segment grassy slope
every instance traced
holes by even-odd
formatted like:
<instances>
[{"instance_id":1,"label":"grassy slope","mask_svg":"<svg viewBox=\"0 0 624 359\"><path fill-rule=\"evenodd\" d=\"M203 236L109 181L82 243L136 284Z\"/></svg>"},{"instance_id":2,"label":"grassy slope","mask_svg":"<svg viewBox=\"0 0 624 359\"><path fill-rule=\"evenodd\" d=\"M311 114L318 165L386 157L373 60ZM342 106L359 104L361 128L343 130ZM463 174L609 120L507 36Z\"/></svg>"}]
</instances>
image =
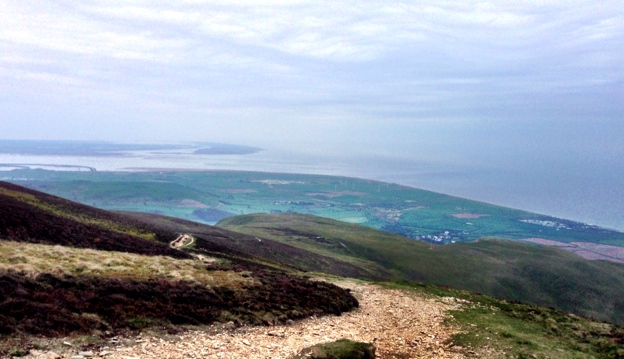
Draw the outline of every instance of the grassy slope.
<instances>
[{"instance_id":1,"label":"grassy slope","mask_svg":"<svg viewBox=\"0 0 624 359\"><path fill-rule=\"evenodd\" d=\"M482 353L483 357L496 358L624 358L624 328L602 322L591 321L577 316L564 313L557 310L526 304L511 302L469 292L411 282L386 284L391 287L414 291L422 295L438 298L447 303L460 304L459 308L451 311L446 322L460 331L452 337L452 344Z\"/></svg>"},{"instance_id":2,"label":"grassy slope","mask_svg":"<svg viewBox=\"0 0 624 359\"><path fill-rule=\"evenodd\" d=\"M186 254L170 249L166 243L175 238L176 233L168 231L162 231L113 213L97 209L0 181L0 209L2 213L0 217L0 238L25 242L67 245L76 247L128 252L153 255L166 255L181 258L190 258Z\"/></svg>"},{"instance_id":3,"label":"grassy slope","mask_svg":"<svg viewBox=\"0 0 624 359\"><path fill-rule=\"evenodd\" d=\"M351 257L380 264L395 275L389 279L402 278L467 290L507 299L554 307L564 311L624 325L624 304L621 300L624 296L624 266L604 261L587 261L578 256L558 249L502 240L488 239L476 243L436 246L367 228L323 218L292 214L284 215L273 215L257 214L229 218L220 222L219 226L244 233L277 240L340 259Z\"/></svg>"},{"instance_id":4,"label":"grassy slope","mask_svg":"<svg viewBox=\"0 0 624 359\"><path fill-rule=\"evenodd\" d=\"M191 259L192 255L170 248L165 242L177 236L176 228L143 223L127 216L96 209L6 183L0 183L0 304L0 357L11 350L5 344L30 335L55 336L82 333L89 334L139 328L152 325L191 324L206 324L217 321L233 321L239 323L272 323L314 315L337 314L357 306L357 301L348 292L333 285L315 282L280 271L269 270L248 256L247 261L202 263Z\"/></svg>"},{"instance_id":5,"label":"grassy slope","mask_svg":"<svg viewBox=\"0 0 624 359\"><path fill-rule=\"evenodd\" d=\"M308 281L252 266L217 264L206 267L196 261L154 256L76 248L0 240L0 340L0 354L23 352L28 343L13 335L30 333L55 335L160 325L234 320L239 322L264 323L346 310L357 304L346 292L335 287ZM390 234L376 232L369 229L313 217L283 217L283 225L276 225L273 218L266 218L264 234L325 254L321 257L264 239L260 242L254 237L171 218L134 214L134 218L81 206L50 196L0 184L5 196L0 199L4 220L10 209L12 219L17 213L27 214L26 220L38 223L37 229L64 223L83 230L63 231L62 243L92 248L84 233L106 234L124 243L124 252L135 243L161 248L157 241L143 239L122 232L153 233L156 239L167 239L179 233L198 233L195 251L242 259L239 263L268 261L287 268L293 265L280 261L295 254L294 263L306 257L324 259L318 262L308 261L305 266L324 268L329 262L334 270L364 266L362 273L375 273L384 278L400 278L403 270L410 267L409 256L401 251L410 250L423 255L419 259L434 258L433 262L453 257L438 254L443 247L434 247ZM428 286L420 286L424 293L468 299L476 304L453 313L455 325L466 330L454 338L455 343L474 349L487 345L520 357L534 353L539 356L613 358L624 354L622 347L622 330L607 324L594 323L547 309L511 303L468 293ZM4 221L0 226L0 232L12 234L19 238L54 244L53 232L33 232L32 228L6 227ZM501 246L469 246L463 251L483 260L509 250L505 242L490 242ZM236 219L238 226L254 232L261 230L252 226L258 218L251 216ZM347 259L349 266L342 268L338 259ZM387 256L401 257L402 261L393 263ZM513 261L513 252L510 258L502 257L499 261ZM379 260L387 266L386 270L372 259ZM30 205L35 215L26 211ZM136 219L149 219L147 224ZM589 270L580 265L578 271Z\"/></svg>"},{"instance_id":6,"label":"grassy slope","mask_svg":"<svg viewBox=\"0 0 624 359\"><path fill-rule=\"evenodd\" d=\"M328 274L377 280L387 278L390 273L382 267L373 263L369 266L362 265L358 262L368 262L355 260L355 263L339 260L328 255L313 253L294 246L269 239L239 233L220 228L176 218L150 214L126 212L126 216L161 229L191 234L196 238L195 244L188 250L202 254L206 254L232 260L241 260L261 263L280 268L301 271L321 271Z\"/></svg>"}]
</instances>

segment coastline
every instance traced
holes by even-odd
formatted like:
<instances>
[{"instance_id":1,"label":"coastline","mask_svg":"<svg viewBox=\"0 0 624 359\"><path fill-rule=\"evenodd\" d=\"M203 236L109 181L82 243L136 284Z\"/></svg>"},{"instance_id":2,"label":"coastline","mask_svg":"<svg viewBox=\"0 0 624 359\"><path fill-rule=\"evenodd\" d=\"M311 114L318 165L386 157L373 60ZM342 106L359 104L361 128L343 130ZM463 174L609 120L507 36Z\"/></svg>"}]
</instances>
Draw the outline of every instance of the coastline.
<instances>
[{"instance_id":1,"label":"coastline","mask_svg":"<svg viewBox=\"0 0 624 359\"><path fill-rule=\"evenodd\" d=\"M170 153L161 150L156 153L148 151L134 151L122 156L52 156L9 154L0 154L0 177L9 170L18 167L45 168L57 170L78 170L122 172L144 171L190 171L194 172L235 171L245 171L290 174L306 174L351 177L392 183L454 196L571 220L613 230L624 231L624 204L620 203L624 197L617 193L623 190L616 184L594 185L589 178L575 178L553 181L553 173L536 174L524 175L502 169L440 164L406 159L364 156L360 158L348 157L329 159L325 156L272 150L266 150L251 154L239 155L202 155L176 152Z\"/></svg>"}]
</instances>

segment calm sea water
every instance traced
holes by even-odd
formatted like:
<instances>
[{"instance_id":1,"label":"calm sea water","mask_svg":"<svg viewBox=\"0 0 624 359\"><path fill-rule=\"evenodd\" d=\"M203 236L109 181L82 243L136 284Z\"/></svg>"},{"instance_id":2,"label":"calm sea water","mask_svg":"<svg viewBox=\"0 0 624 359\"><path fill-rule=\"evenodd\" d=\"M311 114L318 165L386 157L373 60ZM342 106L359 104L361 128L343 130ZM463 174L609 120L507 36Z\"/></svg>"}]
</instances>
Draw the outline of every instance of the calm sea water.
<instances>
[{"instance_id":1,"label":"calm sea water","mask_svg":"<svg viewBox=\"0 0 624 359\"><path fill-rule=\"evenodd\" d=\"M565 161L523 161L518 158L496 163L479 164L471 163L448 163L415 159L408 156L376 155L355 156L319 155L276 150L266 150L258 153L247 155L196 155L185 151L165 152L135 151L127 156L119 157L12 155L0 153L0 164L23 164L58 165L89 166L101 171L153 169L232 170L334 175L380 180L425 189L457 196L601 226L624 231L624 163L614 161L605 163ZM0 178L7 178L9 173L0 173ZM12 169L5 166L4 170Z\"/></svg>"}]
</instances>

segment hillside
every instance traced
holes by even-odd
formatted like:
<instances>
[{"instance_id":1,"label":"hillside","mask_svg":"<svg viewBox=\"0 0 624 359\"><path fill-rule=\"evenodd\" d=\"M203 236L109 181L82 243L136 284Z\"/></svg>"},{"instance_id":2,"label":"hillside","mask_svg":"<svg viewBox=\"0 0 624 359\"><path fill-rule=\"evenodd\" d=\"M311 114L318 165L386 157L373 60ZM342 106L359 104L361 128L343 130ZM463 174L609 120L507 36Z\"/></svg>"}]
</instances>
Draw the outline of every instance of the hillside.
<instances>
[{"instance_id":1,"label":"hillside","mask_svg":"<svg viewBox=\"0 0 624 359\"><path fill-rule=\"evenodd\" d=\"M231 322L234 326L246 324L274 324L307 317L342 313L358 306L357 300L347 291L331 284L312 281L274 268L277 264L267 265L257 257L231 252L218 253L219 248L213 248L218 257L204 254L201 258L196 254L171 248L168 243L181 233L172 228L144 223L123 215L99 210L10 184L0 182L0 357L13 351L12 347L23 348L40 336L56 337L81 334L105 337L148 327L168 328L175 331L175 326Z\"/></svg>"},{"instance_id":2,"label":"hillside","mask_svg":"<svg viewBox=\"0 0 624 359\"><path fill-rule=\"evenodd\" d=\"M257 214L229 218L217 223L220 227L264 238L269 238L320 254L357 265L373 268L376 263L392 274L387 279L406 279L441 285L502 298L556 308L568 312L624 325L624 306L621 300L624 296L624 265L602 261L588 261L574 254L554 248L496 239L486 239L471 243L437 246L364 227L324 218L293 214L275 215Z\"/></svg>"},{"instance_id":3,"label":"hillside","mask_svg":"<svg viewBox=\"0 0 624 359\"><path fill-rule=\"evenodd\" d=\"M178 219L150 214L108 212L0 182L0 356L28 354L28 358L92 355L114 358L139 357L287 357L312 344L343 337L375 342L380 358L417 357L463 358L477 356L486 357L580 357L613 358L623 354L624 329L609 324L593 322L553 310L418 283L386 284L390 289L338 277L321 279L327 273L349 277L391 280L437 277L449 279L459 274L450 269L445 274L436 264L448 265L450 260L462 261L462 254L481 255L486 268L493 268L489 261L510 261L496 252L511 250L504 242L491 242L503 247L468 245L468 250L449 256L439 247L374 230L310 216L246 216L231 219L229 225L254 234L246 234ZM406 275L416 254L432 268ZM317 278L312 280L301 277L302 271ZM482 278L496 277L482 270ZM520 255L513 247L509 255Z\"/></svg>"},{"instance_id":4,"label":"hillside","mask_svg":"<svg viewBox=\"0 0 624 359\"><path fill-rule=\"evenodd\" d=\"M175 233L148 228L143 224L113 213L80 204L4 182L0 182L0 239L34 243L52 244L112 251L122 251L140 254L165 255L180 258L190 258L188 255L172 249L166 244L175 238Z\"/></svg>"},{"instance_id":5,"label":"hillside","mask_svg":"<svg viewBox=\"0 0 624 359\"><path fill-rule=\"evenodd\" d=\"M265 237L259 237L191 221L151 214L123 212L125 216L155 227L161 230L167 230L191 234L195 240L192 246L186 248L187 252L215 256L233 261L249 263L262 263L277 268L307 272L321 272L334 275L375 280L380 280L392 277L391 273L383 267L375 263L354 259L353 263L335 258L333 256L317 253Z\"/></svg>"}]
</instances>

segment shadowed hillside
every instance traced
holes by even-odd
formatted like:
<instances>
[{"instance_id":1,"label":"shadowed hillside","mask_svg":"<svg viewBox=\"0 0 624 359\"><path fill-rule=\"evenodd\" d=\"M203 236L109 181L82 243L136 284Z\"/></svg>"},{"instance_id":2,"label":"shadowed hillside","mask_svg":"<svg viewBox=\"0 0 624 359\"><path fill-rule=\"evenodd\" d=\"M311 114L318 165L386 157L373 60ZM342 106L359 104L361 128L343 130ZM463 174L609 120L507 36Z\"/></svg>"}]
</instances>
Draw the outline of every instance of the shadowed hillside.
<instances>
[{"instance_id":1,"label":"shadowed hillside","mask_svg":"<svg viewBox=\"0 0 624 359\"><path fill-rule=\"evenodd\" d=\"M4 182L0 182L0 238L15 241L64 245L76 247L154 255L165 255L181 258L190 258L187 254L171 249L166 243L176 237L174 232L159 231L138 222L110 212L97 209L49 195Z\"/></svg>"},{"instance_id":2,"label":"shadowed hillside","mask_svg":"<svg viewBox=\"0 0 624 359\"><path fill-rule=\"evenodd\" d=\"M279 215L257 214L229 218L218 223L221 227L265 238L269 238L320 254L353 263L376 263L392 274L389 279L407 279L472 291L502 298L536 304L624 325L624 265L602 261L588 261L574 254L550 247L493 239L485 239L472 243L437 246L364 227L318 217L293 214Z\"/></svg>"},{"instance_id":3,"label":"shadowed hillside","mask_svg":"<svg viewBox=\"0 0 624 359\"><path fill-rule=\"evenodd\" d=\"M246 271L246 276L254 279L235 287L222 282L211 286L191 282L154 279L141 280L124 278L109 278L101 276L56 276L44 273L31 278L27 273L0 272L0 336L15 333L55 336L76 333L90 333L96 330L140 329L149 325L203 324L232 321L237 324L275 324L291 319L300 319L313 315L338 314L358 306L357 301L345 291L331 284L310 281L273 272L257 269L250 272L246 267L224 268L214 270Z\"/></svg>"},{"instance_id":4,"label":"shadowed hillside","mask_svg":"<svg viewBox=\"0 0 624 359\"><path fill-rule=\"evenodd\" d=\"M358 306L357 300L347 291L331 284L312 281L267 267L262 256L239 252L224 245L216 245L205 251L204 239L197 238L195 252L202 252L204 261L196 260L194 255L169 247L169 242L188 229L182 225L177 227L164 220L145 223L124 215L96 209L6 183L0 183L0 316L0 356L7 353L4 338L25 338L29 335L57 336L82 333L86 334L111 333L153 326L165 327L180 324L208 324L214 322L232 322L236 324L273 324L315 315L338 314ZM227 231L216 228L222 242L228 242ZM302 256L304 252L293 247L291 253ZM289 247L276 242L278 246Z\"/></svg>"},{"instance_id":5,"label":"shadowed hillside","mask_svg":"<svg viewBox=\"0 0 624 359\"><path fill-rule=\"evenodd\" d=\"M353 263L322 254L318 254L295 246L263 237L258 237L181 219L150 214L123 212L125 216L132 218L164 231L174 231L191 234L196 238L196 242L188 251L206 254L234 260L243 260L247 262L268 264L274 267L304 271L315 271L342 276L378 280L392 277L391 273L376 263L354 259Z\"/></svg>"}]
</instances>

